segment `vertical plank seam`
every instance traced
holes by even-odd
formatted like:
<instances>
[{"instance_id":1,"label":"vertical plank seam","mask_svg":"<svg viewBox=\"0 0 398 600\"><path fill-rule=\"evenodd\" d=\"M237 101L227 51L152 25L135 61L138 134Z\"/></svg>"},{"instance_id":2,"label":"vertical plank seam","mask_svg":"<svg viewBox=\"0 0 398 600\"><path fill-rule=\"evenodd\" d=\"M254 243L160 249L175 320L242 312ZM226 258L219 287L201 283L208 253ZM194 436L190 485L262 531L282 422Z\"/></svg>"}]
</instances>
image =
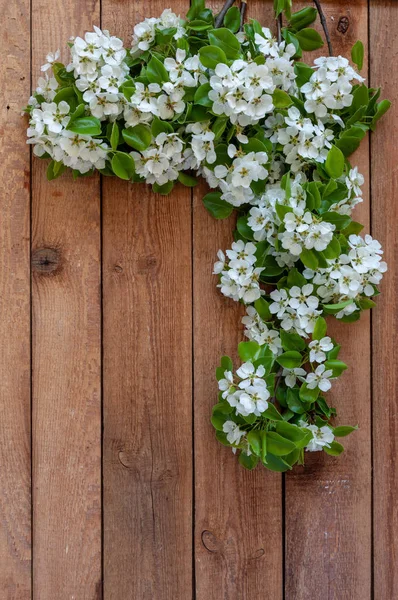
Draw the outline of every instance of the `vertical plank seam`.
<instances>
[{"instance_id":1,"label":"vertical plank seam","mask_svg":"<svg viewBox=\"0 0 398 600\"><path fill-rule=\"evenodd\" d=\"M192 420L192 599L196 600L196 554L195 550L196 518L196 504L195 487L196 483L195 474L195 405L194 401L195 395L195 380L194 359L195 355L194 336L194 253L194 192L191 188L191 343L192 347L191 356L192 365L191 376L191 384Z\"/></svg>"},{"instance_id":2,"label":"vertical plank seam","mask_svg":"<svg viewBox=\"0 0 398 600\"><path fill-rule=\"evenodd\" d=\"M101 577L100 592L100 600L104 599L104 574L105 572L104 559L105 554L104 549L105 545L104 536L104 455L104 359L104 319L103 300L104 296L103 291L103 271L104 273L103 261L103 176L99 173L99 198L100 220L100 397L100 476L100 492L101 530L101 555L100 559L101 563L100 568ZM103 25L102 20L102 0L99 0L99 21L101 30Z\"/></svg>"},{"instance_id":3,"label":"vertical plank seam","mask_svg":"<svg viewBox=\"0 0 398 600\"><path fill-rule=\"evenodd\" d=\"M33 189L32 181L33 171L33 150L32 145L29 145L29 241L29 335L30 351L29 355L30 361L30 375L29 379L30 383L29 397L30 407L30 520L30 575L31 585L30 594L31 600L33 600L33 585L34 581L33 560L33 468L33 301L32 278L32 253L33 231L32 221L33 211L32 207ZM32 94L33 86L33 36L32 34L33 0L29 0L29 46L30 52L29 56L30 94Z\"/></svg>"},{"instance_id":4,"label":"vertical plank seam","mask_svg":"<svg viewBox=\"0 0 398 600\"><path fill-rule=\"evenodd\" d=\"M194 327L195 323L194 314L194 191L191 187L191 342L192 346L191 357L192 364L191 379L191 391L192 413L191 417L192 423L192 511L192 600L196 600L196 551L195 547L196 535L196 499L195 488L196 484L195 461L195 366L195 338ZM192 0L189 0L189 6L192 6Z\"/></svg>"},{"instance_id":5,"label":"vertical plank seam","mask_svg":"<svg viewBox=\"0 0 398 600\"><path fill-rule=\"evenodd\" d=\"M370 310L370 460L371 476L370 527L370 566L371 570L370 575L370 599L374 600L374 581L375 577L374 568L375 568L374 561L374 447L373 424L373 418L374 414L373 407L374 395L373 386L374 382L373 373L374 364L373 359L373 312ZM373 204L372 197L373 180L372 182L372 132L369 130L369 151L368 155L369 183L369 228L371 236L373 232L372 221ZM371 13L370 0L368 0L367 5L368 31L368 53L367 57L368 61L368 81L370 87L372 78L371 67L371 45L372 41L371 34Z\"/></svg>"}]
</instances>

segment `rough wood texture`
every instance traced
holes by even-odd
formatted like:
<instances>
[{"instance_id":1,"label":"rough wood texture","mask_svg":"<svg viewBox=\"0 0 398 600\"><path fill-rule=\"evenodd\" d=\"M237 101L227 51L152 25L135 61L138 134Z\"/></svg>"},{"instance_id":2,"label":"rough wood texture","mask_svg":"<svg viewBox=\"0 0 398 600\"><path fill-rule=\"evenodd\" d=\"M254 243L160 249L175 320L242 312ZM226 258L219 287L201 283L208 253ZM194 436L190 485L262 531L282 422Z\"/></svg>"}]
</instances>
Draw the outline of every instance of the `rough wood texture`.
<instances>
[{"instance_id":1,"label":"rough wood texture","mask_svg":"<svg viewBox=\"0 0 398 600\"><path fill-rule=\"evenodd\" d=\"M46 182L44 164L34 159L32 199L33 352L33 592L35 600L93 600L101 597L101 445L100 314L100 222L99 177L74 181L68 175L52 185ZM81 34L99 20L99 3L73 1L68 3L50 4L44 0L34 0L33 5L33 71L35 80L47 51L62 48L62 57L68 61L67 40L72 33Z\"/></svg>"},{"instance_id":2,"label":"rough wood texture","mask_svg":"<svg viewBox=\"0 0 398 600\"><path fill-rule=\"evenodd\" d=\"M70 0L0 1L3 20L1 80L0 311L1 358L0 363L0 600L15 600L319 600L392 600L398 597L398 578L393 568L398 550L396 415L395 341L397 328L397 282L396 215L398 109L395 105L380 123L369 147L366 141L353 159L367 179L364 202L355 214L369 232L369 178L372 174L372 233L385 245L389 271L372 318L373 338L372 361L369 314L352 325L331 325L350 370L333 389L340 423L359 423L361 430L345 440L346 453L337 459L319 454L307 455L307 465L282 478L259 468L251 474L243 470L229 451L217 443L208 417L218 392L213 371L223 352L236 357L236 345L243 337L239 307L218 292L212 270L217 250L231 244L233 223L214 221L202 207L203 185L193 193L178 186L170 198L156 196L147 188L105 178L103 184L102 238L103 302L103 498L101 494L101 252L100 185L98 176L72 182L69 175L48 184L43 163L34 158L32 178L32 242L30 246L29 150L25 143L25 125L19 114L29 94L29 54L32 49L33 83L48 52L60 48L67 57L66 42L71 34L82 34L100 21L129 45L134 23L170 7L185 16L189 0ZM322 0L335 52L347 55L358 38L371 46L370 84L383 86L383 96L396 100L398 3L394 0ZM250 0L247 13L272 26L272 0ZM372 547L372 462L373 466L373 552ZM373 438L371 427L371 388L373 392ZM32 366L30 362L30 327L32 331ZM101 530L101 499L105 508ZM222 0L207 3L221 8ZM31 500L31 442L33 487ZM32 291L28 265L31 257ZM30 293L33 321L30 326Z\"/></svg>"},{"instance_id":3,"label":"rough wood texture","mask_svg":"<svg viewBox=\"0 0 398 600\"><path fill-rule=\"evenodd\" d=\"M103 193L104 411L104 562L105 598L115 600L125 598L175 600L189 600L192 595L192 343L191 191L178 186L170 197L154 196L148 187L130 185L105 179ZM166 6L163 1L124 3L104 0L102 4L103 26L114 30L129 44L133 24L148 16L159 15ZM173 2L173 11L186 14L185 2Z\"/></svg>"},{"instance_id":4,"label":"rough wood texture","mask_svg":"<svg viewBox=\"0 0 398 600\"><path fill-rule=\"evenodd\" d=\"M242 469L230 450L222 446L215 440L214 431L209 422L212 407L217 400L217 383L215 379L215 368L223 354L230 355L238 365L237 345L243 338L243 328L240 324L242 309L231 300L224 298L216 287L217 279L211 272L218 248L227 249L232 243L233 220L215 221L205 209L201 200L207 189L202 185L194 191L194 364L195 416L195 513L196 588L198 600L250 598L281 599L283 595L282 576L282 491L281 476L260 468L251 473ZM250 16L272 24L272 8L270 3L256 1L250 3ZM223 6L220 2L211 4L216 8Z\"/></svg>"},{"instance_id":5,"label":"rough wood texture","mask_svg":"<svg viewBox=\"0 0 398 600\"><path fill-rule=\"evenodd\" d=\"M30 216L29 193L29 150L25 141L25 124L20 116L22 104L28 98L30 91L30 69L25 54L30 44L29 21L29 3L24 0L11 3L2 0L0 4L3 31L0 41L0 47L3 58L0 65L1 154L0 159L0 179L1 183L0 200L1 227L0 244L0 297L1 301L0 326L1 349L0 372L0 471L1 475L0 494L0 596L7 600L28 600L31 596L30 562L31 556L30 412L30 286L29 263Z\"/></svg>"},{"instance_id":6,"label":"rough wood texture","mask_svg":"<svg viewBox=\"0 0 398 600\"><path fill-rule=\"evenodd\" d=\"M330 331L342 346L341 358L349 364L349 370L334 387L331 394L338 412L338 423L359 424L360 428L353 436L342 440L346 450L342 457L335 459L320 453L306 456L306 467L297 469L286 475L285 498L285 528L286 536L285 589L286 599L303 600L326 597L337 600L371 597L371 472L370 409L371 403L370 384L370 325L369 314L363 314L360 322L348 325L330 319ZM367 48L367 0L361 0L353 3L335 1L324 3L324 9L332 40L334 53L349 56L352 45L360 38ZM355 219L366 225L364 232L369 232L369 157L368 142L364 141L352 161L365 176L364 201L355 211ZM362 74L367 77L366 64Z\"/></svg>"},{"instance_id":7,"label":"rough wood texture","mask_svg":"<svg viewBox=\"0 0 398 600\"><path fill-rule=\"evenodd\" d=\"M373 86L382 86L382 97L391 99L393 104L389 112L384 117L371 141L372 203L372 233L377 239L382 240L389 269L386 279L382 286L382 294L378 299L378 310L374 312L372 319L373 331L373 449L374 497L374 599L398 598L398 574L395 567L398 550L398 506L397 502L398 482L396 469L398 425L397 420L398 400L397 395L398 379L395 366L397 361L396 341L398 305L396 296L398 267L397 234L398 204L395 197L398 188L397 153L398 117L397 91L398 87L398 72L396 66L398 58L398 3L393 1L380 0L370 3L370 81Z\"/></svg>"}]
</instances>

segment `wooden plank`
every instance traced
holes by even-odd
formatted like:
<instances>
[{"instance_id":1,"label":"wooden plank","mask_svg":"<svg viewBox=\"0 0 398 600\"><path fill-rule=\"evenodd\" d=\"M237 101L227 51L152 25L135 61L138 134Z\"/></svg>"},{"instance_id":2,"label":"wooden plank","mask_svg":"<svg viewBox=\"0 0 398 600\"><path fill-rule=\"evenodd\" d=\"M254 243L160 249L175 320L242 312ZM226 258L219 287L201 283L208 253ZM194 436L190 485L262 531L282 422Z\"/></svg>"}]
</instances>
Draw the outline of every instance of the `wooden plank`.
<instances>
[{"instance_id":1,"label":"wooden plank","mask_svg":"<svg viewBox=\"0 0 398 600\"><path fill-rule=\"evenodd\" d=\"M370 325L369 314L364 314L358 323L346 325L330 318L330 331L342 346L341 357L349 366L349 371L333 387L331 398L338 411L338 423L359 424L360 430L344 440L346 452L338 458L332 458L320 453L306 454L306 468L297 468L286 476L285 495L286 517L286 551L285 590L286 598L305 600L311 597L343 600L351 598L369 599L371 595L371 492L370 383ZM324 3L324 9L332 39L334 52L349 57L352 45L360 38L365 44L365 57L367 53L367 0L362 0L352 3L336 0ZM364 141L352 161L365 176L364 203L355 209L355 218L365 225L365 232L369 232L369 155L368 142ZM362 72L366 78L367 66Z\"/></svg>"},{"instance_id":2,"label":"wooden plank","mask_svg":"<svg viewBox=\"0 0 398 600\"><path fill-rule=\"evenodd\" d=\"M191 221L191 192L178 186L169 197L154 196L150 188L105 178L103 184L104 392L104 575L106 600L126 598L189 600L192 596L192 414L191 363L192 356ZM115 0L102 0L103 26L125 39L126 46L130 44L133 25L150 16L159 16L169 3L162 1L120 3ZM172 2L173 11L185 14L186 2Z\"/></svg>"},{"instance_id":3,"label":"wooden plank","mask_svg":"<svg viewBox=\"0 0 398 600\"><path fill-rule=\"evenodd\" d=\"M260 467L252 472L245 471L231 452L216 441L210 421L211 410L217 399L217 386L214 373L222 354L228 354L237 362L237 345L244 338L241 323L242 309L231 300L224 298L216 287L217 279L212 274L212 266L216 259L217 250L229 248L232 242L233 220L216 221L207 213L201 201L206 191L204 184L194 192L194 383L195 395L195 527L196 587L198 600L258 598L278 600L282 597L282 510L281 477ZM248 5L248 17L258 18L262 23L273 26L272 4L255 0ZM221 7L223 2L213 3L212 7Z\"/></svg>"},{"instance_id":4,"label":"wooden plank","mask_svg":"<svg viewBox=\"0 0 398 600\"><path fill-rule=\"evenodd\" d=\"M30 94L30 67L28 58L30 49L29 1L23 0L11 3L1 0L0 5L4 30L0 42L3 59L0 66L1 96L1 136L0 179L2 183L0 197L1 230L0 235L0 289L1 307L0 330L2 349L0 364L0 420L1 426L0 447L0 469L1 475L0 500L0 595L6 600L28 600L31 596L31 537L30 374L30 222L29 149L25 142L26 121L19 115Z\"/></svg>"},{"instance_id":5,"label":"wooden plank","mask_svg":"<svg viewBox=\"0 0 398 600\"><path fill-rule=\"evenodd\" d=\"M398 261L396 237L398 213L396 191L398 187L397 162L398 107L397 100L398 73L394 62L398 55L398 41L396 33L398 28L398 4L394 1L381 0L370 3L370 80L373 87L382 86L382 98L390 98L393 102L391 109L378 124L377 130L371 139L372 205L372 233L383 245L389 270L381 287L382 295L377 299L378 307L373 314L372 325L373 347L373 411L372 415L373 431L374 554L374 598L398 598L398 574L396 568L396 559L398 551L398 518L397 503L398 481L396 469L398 425L396 419L398 404L398 379L394 365L396 361L396 341L398 305L396 295Z\"/></svg>"},{"instance_id":6,"label":"wooden plank","mask_svg":"<svg viewBox=\"0 0 398 600\"><path fill-rule=\"evenodd\" d=\"M73 182L69 174L52 183L46 181L44 164L34 158L33 165L32 211L33 225L32 259L33 276L33 597L38 600L101 598L101 438L100 239L100 194L98 177L89 177ZM78 1L49 3L45 0L33 0L33 71L35 80L47 52L61 47L65 63L70 59L66 44L71 34L80 35L94 23L99 23L99 3Z\"/></svg>"}]
</instances>

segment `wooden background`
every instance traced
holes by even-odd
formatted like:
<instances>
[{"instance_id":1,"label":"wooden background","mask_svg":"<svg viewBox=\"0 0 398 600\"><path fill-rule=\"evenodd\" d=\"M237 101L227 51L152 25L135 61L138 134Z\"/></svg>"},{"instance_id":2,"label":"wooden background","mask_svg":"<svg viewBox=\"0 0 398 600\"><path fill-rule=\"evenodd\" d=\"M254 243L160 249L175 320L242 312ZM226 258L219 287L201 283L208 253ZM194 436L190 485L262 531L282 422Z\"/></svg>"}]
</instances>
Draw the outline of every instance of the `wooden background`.
<instances>
[{"instance_id":1,"label":"wooden background","mask_svg":"<svg viewBox=\"0 0 398 600\"><path fill-rule=\"evenodd\" d=\"M44 163L31 157L25 138L26 123L20 115L47 52L62 48L62 57L67 60L66 40L98 24L129 41L133 25L147 16L157 16L168 5L184 16L188 0L0 0L2 20L0 75L1 114L0 177L0 600L311 600L395 600L398 596L397 368L397 221L398 101L380 124L377 133L364 143L355 158L366 178L365 201L355 214L385 246L389 269L376 310L354 325L332 326L351 370L332 391L341 423L359 423L360 431L347 439L347 452L338 460L318 453L308 456L307 465L283 477L260 469L246 473L227 449L217 444L208 418L217 391L213 372L221 353L234 354L243 332L238 331L239 307L219 294L211 271L217 249L229 247L233 222L214 222L202 206L203 187L192 192L179 186L168 198L155 196L145 187L93 176L73 183L69 176L47 183ZM383 96L396 100L398 84L398 3L394 0L323 0L336 54L348 54L353 43L360 37L371 57L364 70L372 86L383 85ZM271 24L271 2L250 0L249 14Z\"/></svg>"}]
</instances>

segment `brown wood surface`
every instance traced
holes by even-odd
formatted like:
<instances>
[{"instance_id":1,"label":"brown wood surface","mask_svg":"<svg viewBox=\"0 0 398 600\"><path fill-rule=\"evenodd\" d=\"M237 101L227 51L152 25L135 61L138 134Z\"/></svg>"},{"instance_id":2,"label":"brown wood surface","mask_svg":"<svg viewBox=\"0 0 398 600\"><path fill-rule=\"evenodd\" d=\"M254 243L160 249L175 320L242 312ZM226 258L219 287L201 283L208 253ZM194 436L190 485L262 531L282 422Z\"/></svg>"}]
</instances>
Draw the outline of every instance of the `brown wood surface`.
<instances>
[{"instance_id":1,"label":"brown wood surface","mask_svg":"<svg viewBox=\"0 0 398 600\"><path fill-rule=\"evenodd\" d=\"M156 196L144 185L129 186L106 178L103 183L104 423L104 595L110 599L190 599L192 592L192 371L192 287L191 190L178 186L169 197ZM126 4L111 0L102 0L102 26L117 32L129 45L133 24L147 16L160 14L165 7L163 0L149 3L142 1ZM173 3L173 11L186 13L186 5L182 1Z\"/></svg>"},{"instance_id":2,"label":"brown wood surface","mask_svg":"<svg viewBox=\"0 0 398 600\"><path fill-rule=\"evenodd\" d=\"M66 40L99 24L130 43L133 24L170 7L183 16L188 8L188 0L71 0L67 2L43 0L0 2L3 20L1 82L0 301L0 333L2 340L0 410L0 600L324 600L394 600L398 597L397 556L398 523L396 462L397 414L395 362L397 257L396 240L397 107L391 110L353 159L366 178L364 201L354 215L385 247L389 269L376 310L349 326L330 321L334 337L343 345L341 356L351 368L332 389L340 424L359 423L360 430L343 441L347 451L338 459L318 453L306 456L306 465L283 477L260 468L250 473L243 470L229 450L217 443L208 418L218 390L213 373L222 353L236 358L236 344L243 339L239 306L220 295L211 269L218 249L231 246L233 221L214 221L202 207L203 184L192 192L178 185L170 197L155 196L146 186L92 176L73 182L69 175L49 184L45 177L46 163L34 158L29 180L29 149L25 144L25 124L19 113L28 97L31 77L34 85L47 52L62 48L62 58L67 59ZM394 0L324 0L323 4L335 52L348 56L353 43L360 38L371 52L371 63L363 69L372 86L383 86L383 96L397 101L398 3ZM271 1L250 0L248 14L273 27ZM212 0L209 5L220 8L222 1Z\"/></svg>"},{"instance_id":3,"label":"brown wood surface","mask_svg":"<svg viewBox=\"0 0 398 600\"><path fill-rule=\"evenodd\" d=\"M215 370L223 353L232 356L236 366L240 364L237 355L237 345L244 338L241 318L245 313L239 305L223 296L217 288L217 278L212 272L218 249L228 249L233 241L234 217L224 221L215 221L203 207L202 198L207 191L204 184L194 191L194 226L193 230L194 258L194 370L195 426L195 530L196 586L198 600L234 600L242 598L278 600L283 598L282 475L260 469L250 472L242 469L230 449L214 443L214 431L209 425L209 417L218 393ZM273 26L272 5L258 0L250 2L250 16ZM213 3L212 8L221 7L223 2Z\"/></svg>"},{"instance_id":4,"label":"brown wood surface","mask_svg":"<svg viewBox=\"0 0 398 600\"><path fill-rule=\"evenodd\" d=\"M306 454L306 468L298 468L285 476L285 531L286 545L285 568L285 591L287 599L304 600L311 598L325 598L336 600L371 598L371 547L372 535L371 512L371 437L370 422L371 396L370 323L369 312L363 314L359 322L347 325L330 318L330 333L342 346L340 357L349 365L349 369L333 387L329 395L338 412L337 424L359 424L359 431L342 441L346 449L342 459L328 457L322 453ZM354 3L340 0L323 3L335 55L350 56L351 47L359 38L365 44L365 61L362 75L367 77L367 0L358 0ZM369 146L366 138L351 160L365 177L364 202L355 208L354 218L366 226L363 232L369 232Z\"/></svg>"},{"instance_id":5,"label":"brown wood surface","mask_svg":"<svg viewBox=\"0 0 398 600\"><path fill-rule=\"evenodd\" d=\"M398 477L397 473L398 405L398 379L396 368L398 358L396 340L398 325L398 304L396 295L398 271L397 227L398 209L396 197L398 186L397 153L398 118L398 72L395 66L398 58L398 3L391 0L375 0L370 3L370 79L372 86L382 86L382 97L392 99L393 105L380 123L377 132L371 137L371 156L372 234L383 242L389 270L382 286L382 294L378 299L378 310L373 312L372 319L373 344L372 349L373 415L373 446L374 592L374 599L398 598L398 573L397 569L398 551Z\"/></svg>"},{"instance_id":6,"label":"brown wood surface","mask_svg":"<svg viewBox=\"0 0 398 600\"><path fill-rule=\"evenodd\" d=\"M70 174L51 185L46 181L44 161L34 159L33 164L32 197L32 303L33 310L32 369L33 525L33 596L35 600L98 600L101 590L101 374L100 255L100 210L99 177L93 177L73 182ZM62 58L69 59L65 42L72 33L81 34L99 20L99 3L74 1L49 3L44 0L33 0L32 9L33 54L32 65L35 80L48 51L62 48Z\"/></svg>"},{"instance_id":7,"label":"brown wood surface","mask_svg":"<svg viewBox=\"0 0 398 600\"><path fill-rule=\"evenodd\" d=\"M31 598L31 472L30 437L30 280L29 263L30 245L29 150L25 140L25 123L20 116L22 105L30 95L30 65L26 58L30 45L29 1L19 0L13 3L2 0L0 4L3 31L0 40L0 48L3 59L0 63L0 129L1 133L0 160L0 229L0 305L1 309L0 330L1 347L0 374L0 596L6 600L27 600Z\"/></svg>"}]
</instances>

